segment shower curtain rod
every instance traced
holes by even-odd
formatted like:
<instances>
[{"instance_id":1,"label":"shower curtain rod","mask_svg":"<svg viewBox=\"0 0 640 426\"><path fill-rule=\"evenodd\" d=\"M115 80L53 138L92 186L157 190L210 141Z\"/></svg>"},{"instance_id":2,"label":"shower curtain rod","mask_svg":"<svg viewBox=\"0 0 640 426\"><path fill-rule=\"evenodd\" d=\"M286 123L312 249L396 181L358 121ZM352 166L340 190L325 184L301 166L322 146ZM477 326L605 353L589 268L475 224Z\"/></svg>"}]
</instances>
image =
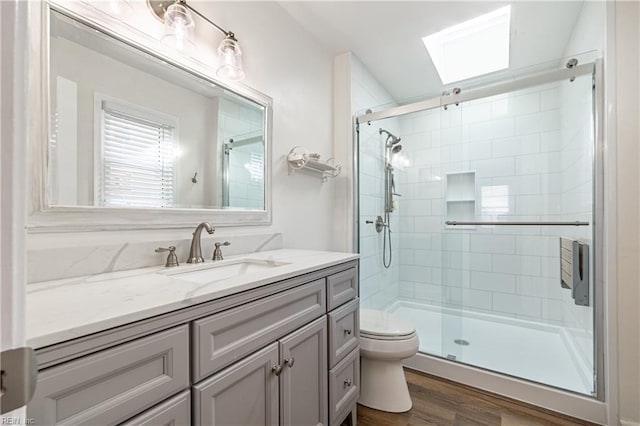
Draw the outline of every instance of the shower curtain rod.
<instances>
[{"instance_id":1,"label":"shower curtain rod","mask_svg":"<svg viewBox=\"0 0 640 426\"><path fill-rule=\"evenodd\" d=\"M496 95L512 91L565 79L572 79L578 76L589 74L593 74L595 70L595 62L591 62L569 68L550 71L533 75L502 83L495 84L471 90L445 96L440 96L426 100L374 112L364 114L356 117L356 124L364 123L408 114L429 109L455 104L462 102Z\"/></svg>"}]
</instances>

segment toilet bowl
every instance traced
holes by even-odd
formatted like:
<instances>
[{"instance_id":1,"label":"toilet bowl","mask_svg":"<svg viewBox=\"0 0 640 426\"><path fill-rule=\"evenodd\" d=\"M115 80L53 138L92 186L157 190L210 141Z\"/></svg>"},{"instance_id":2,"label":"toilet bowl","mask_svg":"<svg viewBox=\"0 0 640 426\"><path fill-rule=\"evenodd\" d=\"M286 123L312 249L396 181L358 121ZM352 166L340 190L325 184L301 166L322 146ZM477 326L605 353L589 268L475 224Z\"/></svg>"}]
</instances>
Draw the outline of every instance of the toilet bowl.
<instances>
[{"instance_id":1,"label":"toilet bowl","mask_svg":"<svg viewBox=\"0 0 640 426\"><path fill-rule=\"evenodd\" d=\"M402 360L411 357L417 353L419 341L415 331L415 327L410 322L386 312L367 309L360 309L360 344L361 366L361 388L359 404L382 411L393 412L404 412L411 409L412 403L402 365Z\"/></svg>"}]
</instances>

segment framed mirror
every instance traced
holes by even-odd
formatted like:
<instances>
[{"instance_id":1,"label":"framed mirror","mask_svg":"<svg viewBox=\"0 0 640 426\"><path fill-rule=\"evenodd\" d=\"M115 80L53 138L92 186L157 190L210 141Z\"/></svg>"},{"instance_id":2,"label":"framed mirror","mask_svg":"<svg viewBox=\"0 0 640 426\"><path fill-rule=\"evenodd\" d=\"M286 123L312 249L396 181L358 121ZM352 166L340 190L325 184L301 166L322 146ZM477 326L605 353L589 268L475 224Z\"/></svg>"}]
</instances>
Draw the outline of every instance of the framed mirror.
<instances>
[{"instance_id":1,"label":"framed mirror","mask_svg":"<svg viewBox=\"0 0 640 426\"><path fill-rule=\"evenodd\" d=\"M48 100L48 139L43 154L45 171L41 175L40 205L32 215L29 226L36 229L54 227L89 229L119 229L191 226L195 222L209 220L216 225L271 224L270 199L270 146L272 103L270 98L252 89L232 90L195 67L176 62L149 47L106 30L67 11L48 9Z\"/></svg>"}]
</instances>

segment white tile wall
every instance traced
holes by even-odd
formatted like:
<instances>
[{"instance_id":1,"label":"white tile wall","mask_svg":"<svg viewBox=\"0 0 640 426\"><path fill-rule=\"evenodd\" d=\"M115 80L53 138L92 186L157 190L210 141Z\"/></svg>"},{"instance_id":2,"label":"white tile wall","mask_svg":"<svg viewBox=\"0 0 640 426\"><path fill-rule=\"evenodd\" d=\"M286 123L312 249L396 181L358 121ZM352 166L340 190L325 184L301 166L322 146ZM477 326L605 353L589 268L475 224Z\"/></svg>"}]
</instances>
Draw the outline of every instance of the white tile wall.
<instances>
[{"instance_id":1,"label":"white tile wall","mask_svg":"<svg viewBox=\"0 0 640 426\"><path fill-rule=\"evenodd\" d=\"M427 301L506 316L564 325L589 324L583 312L569 305L572 300L568 291L559 287L558 237L566 230L550 227L476 227L472 229L446 229L445 173L474 171L476 180L476 216L478 220L577 220L591 210L589 133L584 131L590 116L579 101L564 93L569 82L560 82L545 86L450 107L447 111L433 110L403 117L398 124L405 151L411 160L411 166L399 173L398 187L403 196L400 200L400 275L399 297ZM583 91L582 96L590 96L590 89L573 85L574 90ZM580 229L583 236L588 235L589 229Z\"/></svg>"},{"instance_id":2,"label":"white tile wall","mask_svg":"<svg viewBox=\"0 0 640 426\"><path fill-rule=\"evenodd\" d=\"M360 127L359 178L360 238L359 244L360 260L360 292L361 306L368 308L383 309L397 300L400 294L413 294L413 289L401 284L400 271L414 279L425 275L411 262L408 270L399 267L406 260L400 253L399 236L401 232L413 232L415 222L413 217L400 221L399 212L394 212L391 218L393 262L391 268L387 269L383 267L383 233L376 233L373 225L364 224L368 220L374 220L379 215L384 216L384 137L377 132L381 126L399 135L399 118ZM375 110L394 105L394 100L357 59L353 56L351 71L352 101L352 111L354 115L363 113L368 108ZM412 200L411 210L417 217L423 211L431 211L430 199ZM423 129L427 129L434 125L430 121L417 118L406 124L413 128L414 124Z\"/></svg>"}]
</instances>

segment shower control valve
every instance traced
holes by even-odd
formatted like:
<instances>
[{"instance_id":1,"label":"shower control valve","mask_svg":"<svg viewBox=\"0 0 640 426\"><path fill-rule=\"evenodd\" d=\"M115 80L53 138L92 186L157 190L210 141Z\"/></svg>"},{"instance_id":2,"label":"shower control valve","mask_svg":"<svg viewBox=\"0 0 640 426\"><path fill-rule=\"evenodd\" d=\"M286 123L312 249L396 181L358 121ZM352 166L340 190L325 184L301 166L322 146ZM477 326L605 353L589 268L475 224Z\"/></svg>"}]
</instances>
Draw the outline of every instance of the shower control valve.
<instances>
[{"instance_id":1,"label":"shower control valve","mask_svg":"<svg viewBox=\"0 0 640 426\"><path fill-rule=\"evenodd\" d=\"M371 220L368 220L364 223L369 224L375 224L375 228L377 233L381 233L383 229L388 226L388 225L381 216L378 216L375 221L375 222Z\"/></svg>"}]
</instances>

